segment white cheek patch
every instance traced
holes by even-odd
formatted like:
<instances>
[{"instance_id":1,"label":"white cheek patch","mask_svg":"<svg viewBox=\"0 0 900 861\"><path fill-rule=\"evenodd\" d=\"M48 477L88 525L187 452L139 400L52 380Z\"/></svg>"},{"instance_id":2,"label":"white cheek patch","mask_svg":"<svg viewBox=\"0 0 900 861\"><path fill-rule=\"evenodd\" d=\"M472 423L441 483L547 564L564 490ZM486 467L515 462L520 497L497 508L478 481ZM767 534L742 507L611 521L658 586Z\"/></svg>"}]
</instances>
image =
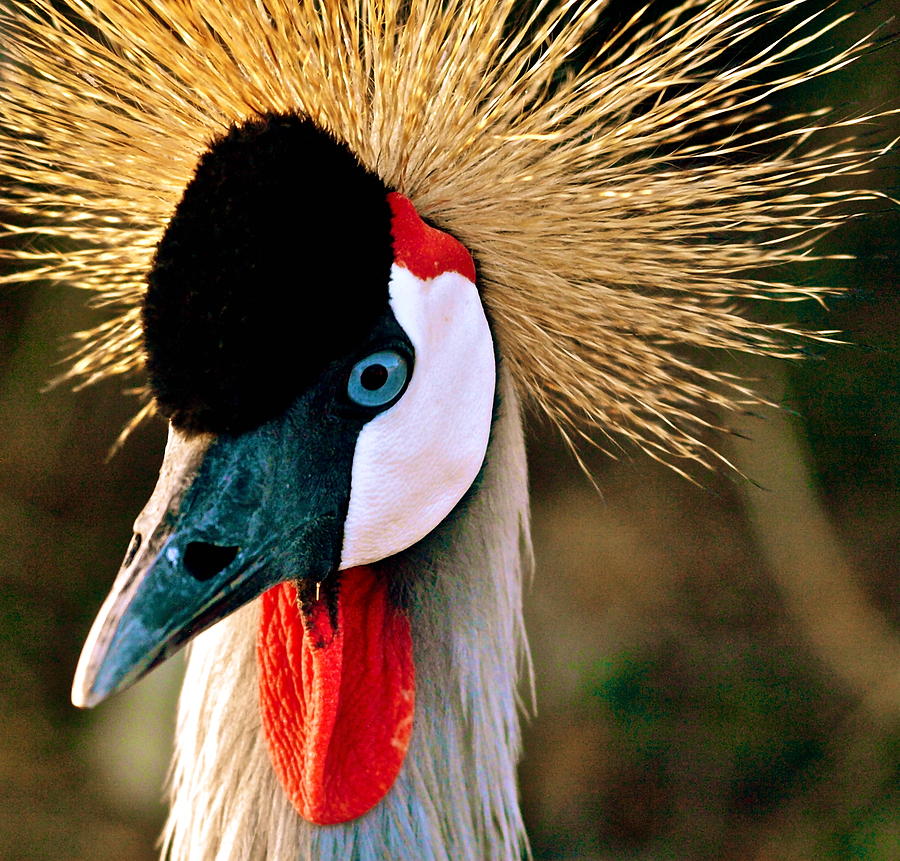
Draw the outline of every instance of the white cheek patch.
<instances>
[{"instance_id":1,"label":"white cheek patch","mask_svg":"<svg viewBox=\"0 0 900 861\"><path fill-rule=\"evenodd\" d=\"M404 550L426 536L450 513L475 480L485 458L493 412L496 370L492 338L477 289L471 280L456 272L446 272L424 281L396 263L392 268L389 288L391 309L415 348L414 371L406 391L396 404L367 423L358 436L352 468L350 501L344 529L341 569L371 563Z\"/></svg>"}]
</instances>

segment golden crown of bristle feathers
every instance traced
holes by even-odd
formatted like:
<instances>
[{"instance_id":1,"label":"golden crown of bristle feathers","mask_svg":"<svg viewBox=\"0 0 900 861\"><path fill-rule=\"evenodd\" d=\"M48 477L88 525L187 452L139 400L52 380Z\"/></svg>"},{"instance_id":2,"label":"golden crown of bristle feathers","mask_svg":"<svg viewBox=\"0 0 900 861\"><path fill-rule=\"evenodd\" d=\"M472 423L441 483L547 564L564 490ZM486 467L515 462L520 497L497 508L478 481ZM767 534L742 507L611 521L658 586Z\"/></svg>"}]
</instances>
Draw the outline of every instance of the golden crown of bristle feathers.
<instances>
[{"instance_id":1,"label":"golden crown of bristle feathers","mask_svg":"<svg viewBox=\"0 0 900 861\"><path fill-rule=\"evenodd\" d=\"M691 0L653 20L640 11L597 52L571 62L606 5L602 0L548 0L523 13L514 0L356 0L330 2L193 0L10 0L2 19L5 41L0 92L2 207L28 218L6 229L31 234L6 282L50 279L86 289L111 316L82 339L68 377L85 382L141 367L140 301L154 249L204 149L231 125L262 112L302 111L350 145L365 164L468 247L478 260L480 284L504 356L523 396L553 419L565 433L625 438L676 467L685 459L709 465L717 455L704 440L710 414L759 402L738 378L685 359L684 348L708 347L780 356L795 355L798 339L827 336L751 321L735 310L737 299L818 297L827 291L760 279L759 272L809 258L814 238L849 215L837 205L878 196L866 191L821 191L819 180L862 173L875 154L852 141L852 127L868 120L863 115L834 120L827 109L775 119L766 113L768 96L842 67L873 44L869 38L823 59L809 46L843 19L826 20L813 11L761 50L727 62L724 55L779 15L811 5L801 0ZM803 71L764 74L803 54L816 58ZM818 131L842 126L850 130L839 142L814 143ZM749 157L754 147L777 152L773 157Z\"/></svg>"}]
</instances>

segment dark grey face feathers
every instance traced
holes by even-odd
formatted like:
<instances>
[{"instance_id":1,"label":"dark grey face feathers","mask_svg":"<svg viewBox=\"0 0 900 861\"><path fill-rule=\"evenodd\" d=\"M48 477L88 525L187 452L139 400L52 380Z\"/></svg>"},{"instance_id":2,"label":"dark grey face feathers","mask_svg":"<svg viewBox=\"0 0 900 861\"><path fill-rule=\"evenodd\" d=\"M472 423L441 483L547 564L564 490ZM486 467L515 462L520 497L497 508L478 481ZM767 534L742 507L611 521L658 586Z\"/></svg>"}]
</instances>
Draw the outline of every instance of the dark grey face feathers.
<instances>
[{"instance_id":1,"label":"dark grey face feathers","mask_svg":"<svg viewBox=\"0 0 900 861\"><path fill-rule=\"evenodd\" d=\"M267 115L233 128L205 152L158 246L143 306L144 339L150 383L161 411L176 427L190 432L237 433L256 427L284 411L317 377L328 364L347 356L351 366L371 330L388 309L388 281L392 262L391 217L386 186L345 147L302 115Z\"/></svg>"}]
</instances>

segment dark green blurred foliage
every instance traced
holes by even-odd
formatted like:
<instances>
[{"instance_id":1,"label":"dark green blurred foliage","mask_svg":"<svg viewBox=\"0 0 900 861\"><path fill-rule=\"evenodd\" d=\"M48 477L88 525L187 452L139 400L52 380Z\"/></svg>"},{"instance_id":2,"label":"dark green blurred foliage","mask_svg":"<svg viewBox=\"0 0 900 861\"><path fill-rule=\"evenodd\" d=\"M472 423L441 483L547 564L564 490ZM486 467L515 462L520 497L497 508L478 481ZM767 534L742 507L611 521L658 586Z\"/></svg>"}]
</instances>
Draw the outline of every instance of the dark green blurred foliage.
<instances>
[{"instance_id":1,"label":"dark green blurred foliage","mask_svg":"<svg viewBox=\"0 0 900 861\"><path fill-rule=\"evenodd\" d=\"M521 780L524 807L537 859L759 859L857 859L887 861L900 857L900 700L896 675L900 526L900 404L896 334L900 327L898 211L886 200L882 209L829 235L822 250L858 255L858 260L813 264L793 277L852 288L826 311L814 303L758 310L760 314L846 332L851 345L821 347L810 361L785 367L734 362L789 410L739 428L753 439L726 451L765 491L732 475L706 476L698 488L635 454L616 461L586 452L603 495L593 490L555 436L535 421L530 439L537 567L526 610L535 659L539 711L526 727ZM64 336L100 320L76 293L48 286L0 290L0 567L0 859L150 860L163 814L160 785L173 725L173 671L87 714L68 705L68 690L80 645L118 567L135 516L153 485L165 435L161 422L147 422L109 463L106 453L136 406L113 381L79 393L44 386L60 369ZM851 112L897 105L897 45L886 38L886 47L839 75L811 83L781 110L832 102ZM830 39L840 46L900 13L898 0L869 4ZM898 158L894 153L880 160L868 183L896 195ZM608 20L634 12L625 0L612 4ZM873 138L883 143L898 132L889 119ZM862 5L842 1L831 15Z\"/></svg>"},{"instance_id":2,"label":"dark green blurred foliage","mask_svg":"<svg viewBox=\"0 0 900 861\"><path fill-rule=\"evenodd\" d=\"M718 764L722 791L710 800L725 817L763 818L822 764L826 742L821 722L809 712L809 704L822 699L821 686L791 662L779 666L767 656L760 656L755 649L731 652L722 663L697 666L696 658L673 645L660 660L623 655L597 668L601 675L587 687L600 702L597 718L611 722L626 756L648 771L658 770L660 783L683 762Z\"/></svg>"}]
</instances>

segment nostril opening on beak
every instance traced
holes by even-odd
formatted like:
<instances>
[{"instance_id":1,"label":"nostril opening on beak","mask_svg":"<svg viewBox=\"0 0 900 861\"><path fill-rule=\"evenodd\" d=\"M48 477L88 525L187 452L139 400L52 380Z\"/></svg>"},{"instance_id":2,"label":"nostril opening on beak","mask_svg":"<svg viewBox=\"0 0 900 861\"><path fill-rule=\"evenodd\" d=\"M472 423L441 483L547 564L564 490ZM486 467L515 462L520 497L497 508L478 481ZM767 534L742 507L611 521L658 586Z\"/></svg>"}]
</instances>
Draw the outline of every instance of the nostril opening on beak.
<instances>
[{"instance_id":1,"label":"nostril opening on beak","mask_svg":"<svg viewBox=\"0 0 900 861\"><path fill-rule=\"evenodd\" d=\"M140 533L135 532L130 542L124 558L123 567L127 567L131 564L142 544L142 537Z\"/></svg>"},{"instance_id":2,"label":"nostril opening on beak","mask_svg":"<svg viewBox=\"0 0 900 861\"><path fill-rule=\"evenodd\" d=\"M183 559L184 565L192 577L201 582L211 579L229 566L241 549L237 546L219 546L203 542L192 542L187 545Z\"/></svg>"}]
</instances>

